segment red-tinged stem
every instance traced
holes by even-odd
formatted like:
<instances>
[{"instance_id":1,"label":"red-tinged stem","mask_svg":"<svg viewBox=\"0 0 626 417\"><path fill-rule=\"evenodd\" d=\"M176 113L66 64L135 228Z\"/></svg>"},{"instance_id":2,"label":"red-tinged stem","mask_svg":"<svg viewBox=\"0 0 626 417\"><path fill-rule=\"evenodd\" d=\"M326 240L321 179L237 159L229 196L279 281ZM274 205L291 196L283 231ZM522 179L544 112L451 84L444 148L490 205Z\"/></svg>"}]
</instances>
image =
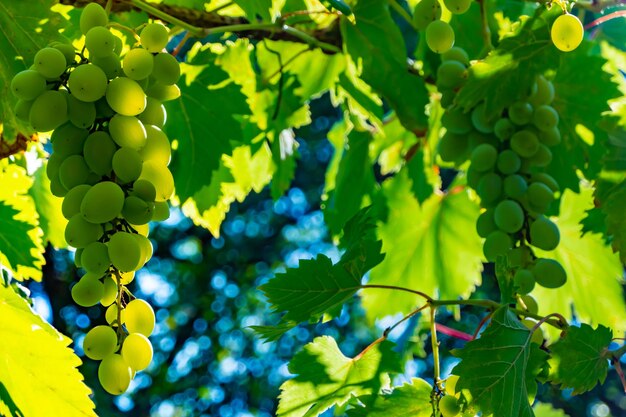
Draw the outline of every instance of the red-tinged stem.
<instances>
[{"instance_id":1,"label":"red-tinged stem","mask_svg":"<svg viewBox=\"0 0 626 417\"><path fill-rule=\"evenodd\" d=\"M490 312L490 313L483 317L472 336L472 340L476 339L477 338L478 334L487 321L490 319L493 313L494 312Z\"/></svg>"},{"instance_id":2,"label":"red-tinged stem","mask_svg":"<svg viewBox=\"0 0 626 417\"><path fill-rule=\"evenodd\" d=\"M610 20L621 17L626 17L626 10L620 10L622 11L617 11L604 16L597 19L584 26L586 30L590 29L603 23Z\"/></svg>"},{"instance_id":3,"label":"red-tinged stem","mask_svg":"<svg viewBox=\"0 0 626 417\"><path fill-rule=\"evenodd\" d=\"M473 336L469 334L449 327L436 322L436 331L449 336L462 340L469 341L473 340Z\"/></svg>"},{"instance_id":4,"label":"red-tinged stem","mask_svg":"<svg viewBox=\"0 0 626 417\"><path fill-rule=\"evenodd\" d=\"M626 392L626 379L624 375L624 373L621 367L621 364L619 359L613 361L614 366L622 384L624 388L624 392Z\"/></svg>"},{"instance_id":5,"label":"red-tinged stem","mask_svg":"<svg viewBox=\"0 0 626 417\"><path fill-rule=\"evenodd\" d=\"M179 53L182 48L186 42L191 36L191 32L186 32L186 33L181 40L174 49L171 54L172 56L176 57Z\"/></svg>"}]
</instances>

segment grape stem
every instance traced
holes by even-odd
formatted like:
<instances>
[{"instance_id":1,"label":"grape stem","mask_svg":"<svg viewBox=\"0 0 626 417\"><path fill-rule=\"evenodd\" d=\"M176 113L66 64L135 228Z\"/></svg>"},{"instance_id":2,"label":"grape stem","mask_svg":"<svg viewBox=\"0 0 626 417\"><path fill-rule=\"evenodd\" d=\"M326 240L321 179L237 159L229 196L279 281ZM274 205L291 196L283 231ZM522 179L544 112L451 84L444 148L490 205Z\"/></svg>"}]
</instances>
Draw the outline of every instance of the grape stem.
<instances>
[{"instance_id":1,"label":"grape stem","mask_svg":"<svg viewBox=\"0 0 626 417\"><path fill-rule=\"evenodd\" d=\"M173 24L181 27L192 33L201 37L203 33L203 29L192 25L175 17L170 15L155 7L141 0L131 0L131 4L136 7L162 20Z\"/></svg>"},{"instance_id":2,"label":"grape stem","mask_svg":"<svg viewBox=\"0 0 626 417\"><path fill-rule=\"evenodd\" d=\"M626 17L626 10L620 10L622 11L617 11L601 17L591 22L584 26L584 29L587 30L613 19L621 17Z\"/></svg>"},{"instance_id":3,"label":"grape stem","mask_svg":"<svg viewBox=\"0 0 626 417\"><path fill-rule=\"evenodd\" d=\"M440 375L439 347L439 343L437 337L437 331L435 317L436 319L436 307L431 304L430 312L431 318L430 323L431 341L431 345L433 353L433 379L434 383L441 392L442 389Z\"/></svg>"},{"instance_id":4,"label":"grape stem","mask_svg":"<svg viewBox=\"0 0 626 417\"><path fill-rule=\"evenodd\" d=\"M121 275L118 269L114 267L114 274L116 278L117 288L117 295L116 299L117 311L117 332L118 340L120 340L123 335L122 323L121 319L122 305L122 301L123 287L121 283Z\"/></svg>"},{"instance_id":5,"label":"grape stem","mask_svg":"<svg viewBox=\"0 0 626 417\"><path fill-rule=\"evenodd\" d=\"M113 28L119 29L121 31L125 31L131 34L136 41L136 42L140 42L140 38L136 31L131 28L121 24L113 22L109 22L107 26Z\"/></svg>"},{"instance_id":6,"label":"grape stem","mask_svg":"<svg viewBox=\"0 0 626 417\"><path fill-rule=\"evenodd\" d=\"M489 26L488 19L487 2L484 0L477 0L480 6L481 18L481 27L482 25L481 34L483 41L484 45L480 55L480 59L484 57L493 49L493 45L491 41L491 31Z\"/></svg>"}]
</instances>

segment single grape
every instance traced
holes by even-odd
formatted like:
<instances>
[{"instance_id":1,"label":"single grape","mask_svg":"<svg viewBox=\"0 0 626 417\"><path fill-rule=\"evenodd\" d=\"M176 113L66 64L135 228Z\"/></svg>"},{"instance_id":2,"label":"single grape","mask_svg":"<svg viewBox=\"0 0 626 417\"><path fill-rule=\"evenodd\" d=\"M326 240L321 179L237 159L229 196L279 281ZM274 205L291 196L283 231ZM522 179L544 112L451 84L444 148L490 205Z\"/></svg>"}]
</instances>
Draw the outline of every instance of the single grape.
<instances>
[{"instance_id":1,"label":"single grape","mask_svg":"<svg viewBox=\"0 0 626 417\"><path fill-rule=\"evenodd\" d=\"M125 232L118 232L112 235L108 243L109 256L112 264L119 270L124 272L135 271L141 267L142 257L142 250L138 241L134 238L133 234Z\"/></svg>"},{"instance_id":2,"label":"single grape","mask_svg":"<svg viewBox=\"0 0 626 417\"><path fill-rule=\"evenodd\" d=\"M91 186L86 184L82 184L75 187L69 190L63 200L62 207L62 213L65 218L69 220L75 215L80 213L80 205L84 196Z\"/></svg>"},{"instance_id":3,"label":"single grape","mask_svg":"<svg viewBox=\"0 0 626 417\"><path fill-rule=\"evenodd\" d=\"M90 307L96 305L101 299L104 292L104 287L96 275L86 274L72 287L71 292L72 297L75 303L83 307Z\"/></svg>"},{"instance_id":4,"label":"single grape","mask_svg":"<svg viewBox=\"0 0 626 417\"><path fill-rule=\"evenodd\" d=\"M134 371L140 371L148 367L148 366L152 360L153 352L152 345L147 337L139 333L131 333L126 338L122 346L121 354Z\"/></svg>"},{"instance_id":5,"label":"single grape","mask_svg":"<svg viewBox=\"0 0 626 417\"><path fill-rule=\"evenodd\" d=\"M154 202L156 195L156 190L153 184L145 179L140 179L134 182L132 190L132 194L138 197L147 202Z\"/></svg>"},{"instance_id":6,"label":"single grape","mask_svg":"<svg viewBox=\"0 0 626 417\"><path fill-rule=\"evenodd\" d=\"M451 60L459 62L468 67L470 63L469 57L467 53L463 48L455 46L446 52L441 55L442 60L445 61Z\"/></svg>"},{"instance_id":7,"label":"single grape","mask_svg":"<svg viewBox=\"0 0 626 417\"><path fill-rule=\"evenodd\" d=\"M81 128L89 128L95 122L96 114L96 109L93 102L85 102L78 99L72 95L68 95L67 99L68 101L68 117L70 122L75 126Z\"/></svg>"},{"instance_id":8,"label":"single grape","mask_svg":"<svg viewBox=\"0 0 626 417\"><path fill-rule=\"evenodd\" d=\"M104 57L113 54L115 46L115 36L105 27L97 26L90 29L85 36L85 46L89 52L90 58L95 57Z\"/></svg>"},{"instance_id":9,"label":"single grape","mask_svg":"<svg viewBox=\"0 0 626 417\"><path fill-rule=\"evenodd\" d=\"M149 337L155 326L155 315L153 309L146 301L139 299L135 299L126 306L125 325L129 333L139 333L147 337Z\"/></svg>"},{"instance_id":10,"label":"single grape","mask_svg":"<svg viewBox=\"0 0 626 417\"><path fill-rule=\"evenodd\" d=\"M111 275L108 275L103 278L104 292L102 297L99 303L106 307L110 306L112 304L116 301L118 293L118 289L116 281L112 277Z\"/></svg>"},{"instance_id":11,"label":"single grape","mask_svg":"<svg viewBox=\"0 0 626 417\"><path fill-rule=\"evenodd\" d=\"M174 194L174 180L172 175L166 166L153 161L145 161L143 165L142 172L140 178L147 180L155 186L157 193L155 201L166 201Z\"/></svg>"},{"instance_id":12,"label":"single grape","mask_svg":"<svg viewBox=\"0 0 626 417\"><path fill-rule=\"evenodd\" d=\"M98 376L100 383L105 390L112 395L121 395L127 390L131 380L132 374L132 370L120 354L111 354L104 358L100 364L98 370Z\"/></svg>"},{"instance_id":13,"label":"single grape","mask_svg":"<svg viewBox=\"0 0 626 417\"><path fill-rule=\"evenodd\" d=\"M474 149L471 154L471 164L472 168L480 172L485 172L491 170L495 165L497 160L498 154L497 149L491 145L487 144L481 144Z\"/></svg>"},{"instance_id":14,"label":"single grape","mask_svg":"<svg viewBox=\"0 0 626 417\"><path fill-rule=\"evenodd\" d=\"M530 295L527 294L520 297L516 306L518 309L525 310L531 313L536 314L538 313L538 305L536 300Z\"/></svg>"},{"instance_id":15,"label":"single grape","mask_svg":"<svg viewBox=\"0 0 626 417\"><path fill-rule=\"evenodd\" d=\"M64 160L59 169L59 179L63 186L68 190L82 184L85 184L89 175L89 169L86 164L83 157L79 155L71 155Z\"/></svg>"},{"instance_id":16,"label":"single grape","mask_svg":"<svg viewBox=\"0 0 626 417\"><path fill-rule=\"evenodd\" d=\"M541 143L538 150L529 161L535 166L540 167L547 167L551 162L553 158L552 153L548 147Z\"/></svg>"},{"instance_id":17,"label":"single grape","mask_svg":"<svg viewBox=\"0 0 626 417\"><path fill-rule=\"evenodd\" d=\"M106 11L99 4L95 3L89 3L83 10L80 17L80 29L83 34L87 34L90 29L97 26L106 26L108 23L108 17Z\"/></svg>"},{"instance_id":18,"label":"single grape","mask_svg":"<svg viewBox=\"0 0 626 417\"><path fill-rule=\"evenodd\" d=\"M174 85L179 79L181 74L180 71L180 65L176 58L168 53L159 53L154 56L154 67L151 75L156 79L156 81L164 85Z\"/></svg>"},{"instance_id":19,"label":"single grape","mask_svg":"<svg viewBox=\"0 0 626 417\"><path fill-rule=\"evenodd\" d=\"M501 118L494 124L494 134L502 141L509 139L515 132L515 127L508 118Z\"/></svg>"},{"instance_id":20,"label":"single grape","mask_svg":"<svg viewBox=\"0 0 626 417\"><path fill-rule=\"evenodd\" d=\"M551 259L539 258L536 262L532 270L538 284L546 288L558 288L564 285L567 279L566 272L558 261Z\"/></svg>"},{"instance_id":21,"label":"single grape","mask_svg":"<svg viewBox=\"0 0 626 417\"><path fill-rule=\"evenodd\" d=\"M442 11L441 5L438 0L422 0L415 5L413 16L413 22L417 29L421 31L426 29L429 24L434 21L440 19Z\"/></svg>"},{"instance_id":22,"label":"single grape","mask_svg":"<svg viewBox=\"0 0 626 417\"><path fill-rule=\"evenodd\" d=\"M120 215L124 201L124 193L118 184L111 181L104 181L96 184L90 188L85 195L81 204L81 215L89 222L96 224L108 222Z\"/></svg>"},{"instance_id":23,"label":"single grape","mask_svg":"<svg viewBox=\"0 0 626 417\"><path fill-rule=\"evenodd\" d=\"M528 102L524 101L518 101L511 105L508 109L508 114L509 118L514 124L519 125L524 125L530 123L532 119L533 113L533 109L532 105Z\"/></svg>"},{"instance_id":24,"label":"single grape","mask_svg":"<svg viewBox=\"0 0 626 417\"><path fill-rule=\"evenodd\" d=\"M32 104L29 114L29 121L34 130L41 132L45 132L53 130L60 126L68 120L67 105L67 101L64 95L58 91L46 91L37 97Z\"/></svg>"},{"instance_id":25,"label":"single grape","mask_svg":"<svg viewBox=\"0 0 626 417\"><path fill-rule=\"evenodd\" d=\"M457 400L454 396L448 395L443 397L439 401L439 409L442 417L455 417L460 414L461 410Z\"/></svg>"},{"instance_id":26,"label":"single grape","mask_svg":"<svg viewBox=\"0 0 626 417\"><path fill-rule=\"evenodd\" d=\"M442 123L449 132L460 135L468 134L472 129L471 118L469 114L465 113L459 108L454 108L446 111L442 117Z\"/></svg>"},{"instance_id":27,"label":"single grape","mask_svg":"<svg viewBox=\"0 0 626 417\"><path fill-rule=\"evenodd\" d=\"M120 147L113 156L112 164L113 170L119 183L125 184L136 181L141 174L143 161L142 156L134 149L126 147Z\"/></svg>"},{"instance_id":28,"label":"single grape","mask_svg":"<svg viewBox=\"0 0 626 417\"><path fill-rule=\"evenodd\" d=\"M453 105L456 97L456 93L453 89L449 89L443 88L440 90L441 94L440 103L443 108L447 109Z\"/></svg>"},{"instance_id":29,"label":"single grape","mask_svg":"<svg viewBox=\"0 0 626 417\"><path fill-rule=\"evenodd\" d=\"M560 234L557 225L544 216L540 216L531 224L530 231L530 243L534 246L547 251L554 250L558 246L560 239Z\"/></svg>"},{"instance_id":30,"label":"single grape","mask_svg":"<svg viewBox=\"0 0 626 417\"><path fill-rule=\"evenodd\" d=\"M86 64L76 67L69 76L68 86L72 94L79 100L87 102L94 102L104 96L107 89L107 78L105 73L98 66L91 64Z\"/></svg>"},{"instance_id":31,"label":"single grape","mask_svg":"<svg viewBox=\"0 0 626 417\"><path fill-rule=\"evenodd\" d=\"M544 131L540 131L538 136L540 141L547 146L555 146L561 143L561 134L558 128L554 126L554 128Z\"/></svg>"},{"instance_id":32,"label":"single grape","mask_svg":"<svg viewBox=\"0 0 626 417\"><path fill-rule=\"evenodd\" d=\"M169 206L168 202L166 201L161 201L159 202L155 202L155 205L153 213L152 221L164 221L168 219L170 215Z\"/></svg>"},{"instance_id":33,"label":"single grape","mask_svg":"<svg viewBox=\"0 0 626 417\"><path fill-rule=\"evenodd\" d=\"M96 275L102 276L106 272L108 271L110 264L110 260L108 254L108 248L104 243L98 242L92 242L84 248L81 257L81 263L86 271Z\"/></svg>"},{"instance_id":34,"label":"single grape","mask_svg":"<svg viewBox=\"0 0 626 417\"><path fill-rule=\"evenodd\" d=\"M478 218L476 224L476 229L479 236L485 238L490 234L498 229L494 217L494 210L489 209L481 213Z\"/></svg>"},{"instance_id":35,"label":"single grape","mask_svg":"<svg viewBox=\"0 0 626 417\"><path fill-rule=\"evenodd\" d=\"M151 161L165 166L169 165L171 158L171 145L166 135L162 130L155 126L146 125L145 127L147 136L147 140L145 145L139 152L144 161Z\"/></svg>"},{"instance_id":36,"label":"single grape","mask_svg":"<svg viewBox=\"0 0 626 417\"><path fill-rule=\"evenodd\" d=\"M136 196L128 196L125 200L124 206L121 214L133 225L139 225L146 224L153 218L154 205L153 203L149 203Z\"/></svg>"},{"instance_id":37,"label":"single grape","mask_svg":"<svg viewBox=\"0 0 626 417\"><path fill-rule=\"evenodd\" d=\"M96 131L87 137L84 144L83 151L84 158L87 165L91 170L97 174L105 176L109 176L112 170L112 160L117 148L110 135L102 131Z\"/></svg>"},{"instance_id":38,"label":"single grape","mask_svg":"<svg viewBox=\"0 0 626 417\"><path fill-rule=\"evenodd\" d=\"M153 253L153 247L149 239L143 235L137 234L132 234L138 242L141 248L142 258L141 266L145 265L152 257Z\"/></svg>"},{"instance_id":39,"label":"single grape","mask_svg":"<svg viewBox=\"0 0 626 417\"><path fill-rule=\"evenodd\" d=\"M167 44L168 40L168 29L164 25L157 23L148 23L140 33L140 37L141 45L151 53L155 53L159 52L164 49Z\"/></svg>"},{"instance_id":40,"label":"single grape","mask_svg":"<svg viewBox=\"0 0 626 417\"><path fill-rule=\"evenodd\" d=\"M557 181L550 175L545 173L536 173L532 175L531 180L533 182L538 182L542 183L548 187L551 191L556 192L561 191Z\"/></svg>"},{"instance_id":41,"label":"single grape","mask_svg":"<svg viewBox=\"0 0 626 417\"><path fill-rule=\"evenodd\" d=\"M555 46L560 50L566 52L572 51L578 47L584 38L584 29L582 24L577 17L567 13L558 17L554 22L551 29L551 39Z\"/></svg>"},{"instance_id":42,"label":"single grape","mask_svg":"<svg viewBox=\"0 0 626 417\"><path fill-rule=\"evenodd\" d=\"M65 158L59 156L53 152L47 162L46 168L46 172L48 179L52 180L53 177L58 177L58 173L61 165Z\"/></svg>"},{"instance_id":43,"label":"single grape","mask_svg":"<svg viewBox=\"0 0 626 417\"><path fill-rule=\"evenodd\" d=\"M110 81L106 90L106 99L111 108L121 115L126 116L135 116L143 112L146 106L146 95L140 85L135 81L129 78L123 77L119 77Z\"/></svg>"},{"instance_id":44,"label":"single grape","mask_svg":"<svg viewBox=\"0 0 626 417\"><path fill-rule=\"evenodd\" d=\"M513 279L514 283L517 288L518 293L523 295L530 293L533 289L535 285L535 278L533 274L530 270L526 269L518 269L515 274Z\"/></svg>"},{"instance_id":45,"label":"single grape","mask_svg":"<svg viewBox=\"0 0 626 417\"><path fill-rule=\"evenodd\" d=\"M162 102L170 101L179 98L181 94L180 89L177 85L164 85L160 83L155 83L149 87L146 91L147 95L156 99Z\"/></svg>"},{"instance_id":46,"label":"single grape","mask_svg":"<svg viewBox=\"0 0 626 417\"><path fill-rule=\"evenodd\" d=\"M455 38L454 30L452 28L449 24L440 20L435 20L428 24L425 34L426 43L431 50L436 53L441 54L446 52L454 46Z\"/></svg>"},{"instance_id":47,"label":"single grape","mask_svg":"<svg viewBox=\"0 0 626 417\"><path fill-rule=\"evenodd\" d=\"M119 58L116 54L112 53L111 54L99 57L92 57L91 62L102 70L105 74L108 79L113 79L119 76L123 75L122 67Z\"/></svg>"},{"instance_id":48,"label":"single grape","mask_svg":"<svg viewBox=\"0 0 626 417\"><path fill-rule=\"evenodd\" d=\"M57 176L50 179L50 190L53 195L57 197L64 197L67 193L68 190L62 185L57 174Z\"/></svg>"},{"instance_id":49,"label":"single grape","mask_svg":"<svg viewBox=\"0 0 626 417\"><path fill-rule=\"evenodd\" d=\"M468 140L466 135L451 133L453 132L447 131L438 143L438 153L442 160L446 162L450 162L459 163L467 159L468 149Z\"/></svg>"},{"instance_id":50,"label":"single grape","mask_svg":"<svg viewBox=\"0 0 626 417\"><path fill-rule=\"evenodd\" d=\"M150 76L153 71L154 63L154 58L152 54L145 49L141 48L133 48L125 56L122 62L122 67L125 75L129 78L135 80L142 80Z\"/></svg>"},{"instance_id":51,"label":"single grape","mask_svg":"<svg viewBox=\"0 0 626 417\"><path fill-rule=\"evenodd\" d=\"M46 90L46 79L38 72L34 70L24 70L15 75L11 81L11 90L18 99L29 101L34 100Z\"/></svg>"},{"instance_id":52,"label":"single grape","mask_svg":"<svg viewBox=\"0 0 626 417\"><path fill-rule=\"evenodd\" d=\"M66 62L68 66L75 63L76 57L76 51L73 45L60 42L52 42L49 46L54 48L60 51L64 55Z\"/></svg>"},{"instance_id":53,"label":"single grape","mask_svg":"<svg viewBox=\"0 0 626 417\"><path fill-rule=\"evenodd\" d=\"M494 214L494 220L499 229L508 233L515 233L522 228L524 221L524 213L521 206L516 201L510 200L503 200L496 206Z\"/></svg>"},{"instance_id":54,"label":"single grape","mask_svg":"<svg viewBox=\"0 0 626 417\"><path fill-rule=\"evenodd\" d=\"M444 3L447 9L454 14L462 14L468 11L472 3L472 0L444 0Z\"/></svg>"},{"instance_id":55,"label":"single grape","mask_svg":"<svg viewBox=\"0 0 626 417\"><path fill-rule=\"evenodd\" d=\"M471 116L472 123L477 130L482 133L492 133L494 130L495 122L491 120L487 117L485 104L481 103L473 109Z\"/></svg>"},{"instance_id":56,"label":"single grape","mask_svg":"<svg viewBox=\"0 0 626 417\"><path fill-rule=\"evenodd\" d=\"M111 327L104 325L100 325L93 328L88 332L83 340L83 349L87 357L94 360L101 360L115 352L117 345L117 334Z\"/></svg>"},{"instance_id":57,"label":"single grape","mask_svg":"<svg viewBox=\"0 0 626 417\"><path fill-rule=\"evenodd\" d=\"M145 125L153 125L159 128L163 128L167 118L166 111L164 105L159 101L151 97L147 97L147 102L146 109L140 114L136 117Z\"/></svg>"},{"instance_id":58,"label":"single grape","mask_svg":"<svg viewBox=\"0 0 626 417\"><path fill-rule=\"evenodd\" d=\"M559 120L559 116L556 110L552 107L548 105L542 105L535 108L533 115L533 123L539 130L544 131L550 130L557 127Z\"/></svg>"},{"instance_id":59,"label":"single grape","mask_svg":"<svg viewBox=\"0 0 626 417\"><path fill-rule=\"evenodd\" d=\"M147 133L145 127L137 117L118 115L113 116L109 122L109 133L112 139L121 147L127 147L133 149L138 150L145 146L147 139Z\"/></svg>"},{"instance_id":60,"label":"single grape","mask_svg":"<svg viewBox=\"0 0 626 417\"><path fill-rule=\"evenodd\" d=\"M543 76L539 75L536 79L536 89L533 94L529 97L529 102L534 106L548 105L554 100L555 92L553 84L549 81Z\"/></svg>"},{"instance_id":61,"label":"single grape","mask_svg":"<svg viewBox=\"0 0 626 417\"><path fill-rule=\"evenodd\" d=\"M127 285L131 283L134 279L135 275L135 271L131 271L127 272L120 272L121 279L120 283L123 285Z\"/></svg>"},{"instance_id":62,"label":"single grape","mask_svg":"<svg viewBox=\"0 0 626 417\"><path fill-rule=\"evenodd\" d=\"M513 245L513 242L511 238L508 234L498 230L491 233L485 240L483 246L483 252L486 258L490 262L495 262L498 256L502 256L506 255L507 251L511 249Z\"/></svg>"},{"instance_id":63,"label":"single grape","mask_svg":"<svg viewBox=\"0 0 626 417\"><path fill-rule=\"evenodd\" d=\"M510 150L505 150L498 155L497 164L498 170L503 174L508 175L516 173L520 169L521 165L521 161L518 155L514 152Z\"/></svg>"},{"instance_id":64,"label":"single grape","mask_svg":"<svg viewBox=\"0 0 626 417\"><path fill-rule=\"evenodd\" d=\"M467 79L468 73L466 67L460 62L452 60L442 62L437 71L437 85L447 88L459 88Z\"/></svg>"},{"instance_id":65,"label":"single grape","mask_svg":"<svg viewBox=\"0 0 626 417\"><path fill-rule=\"evenodd\" d=\"M523 176L517 175L510 175L505 178L503 185L504 187L504 193L507 197L515 199L519 199L523 197L526 193L528 186L527 182Z\"/></svg>"},{"instance_id":66,"label":"single grape","mask_svg":"<svg viewBox=\"0 0 626 417\"><path fill-rule=\"evenodd\" d=\"M539 141L536 135L532 131L528 130L522 130L517 132L512 136L510 141L511 149L519 155L523 157L528 158L532 157L539 149Z\"/></svg>"},{"instance_id":67,"label":"single grape","mask_svg":"<svg viewBox=\"0 0 626 417\"><path fill-rule=\"evenodd\" d=\"M476 189L477 193L481 199L481 201L484 207L488 207L492 206L499 201L502 195L502 181L501 177L497 174L493 173L488 173L481 178Z\"/></svg>"},{"instance_id":68,"label":"single grape","mask_svg":"<svg viewBox=\"0 0 626 417\"><path fill-rule=\"evenodd\" d=\"M30 111L35 100L25 100L19 99L14 108L14 112L17 118L24 122L29 123Z\"/></svg>"},{"instance_id":69,"label":"single grape","mask_svg":"<svg viewBox=\"0 0 626 417\"><path fill-rule=\"evenodd\" d=\"M34 69L47 79L57 79L65 71L67 64L65 57L62 52L54 48L47 47L38 51L34 58Z\"/></svg>"},{"instance_id":70,"label":"single grape","mask_svg":"<svg viewBox=\"0 0 626 417\"><path fill-rule=\"evenodd\" d=\"M554 199L554 195L552 190L544 184L540 182L534 182L530 184L527 191L528 201L529 206L532 210L539 213L543 213L547 212L551 204Z\"/></svg>"},{"instance_id":71,"label":"single grape","mask_svg":"<svg viewBox=\"0 0 626 417\"><path fill-rule=\"evenodd\" d=\"M54 130L51 136L51 138L53 153L57 157L64 159L72 155L80 155L82 152L84 143L90 131L77 127L71 123L65 123Z\"/></svg>"},{"instance_id":72,"label":"single grape","mask_svg":"<svg viewBox=\"0 0 626 417\"><path fill-rule=\"evenodd\" d=\"M69 245L75 248L83 248L100 238L102 234L102 228L98 225L85 221L81 214L77 214L69 220L65 230L65 239Z\"/></svg>"}]
</instances>

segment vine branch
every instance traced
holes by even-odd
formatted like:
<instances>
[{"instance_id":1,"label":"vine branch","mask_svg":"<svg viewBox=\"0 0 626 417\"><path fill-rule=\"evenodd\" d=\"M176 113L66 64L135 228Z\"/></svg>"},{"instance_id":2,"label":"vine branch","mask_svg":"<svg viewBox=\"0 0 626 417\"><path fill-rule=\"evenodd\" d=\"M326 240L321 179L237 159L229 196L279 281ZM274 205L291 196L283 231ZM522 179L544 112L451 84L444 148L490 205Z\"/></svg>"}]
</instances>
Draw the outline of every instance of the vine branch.
<instances>
[{"instance_id":1,"label":"vine branch","mask_svg":"<svg viewBox=\"0 0 626 417\"><path fill-rule=\"evenodd\" d=\"M37 141L37 136L35 135L28 137L20 133L17 136L14 142L10 143L5 140L4 136L0 132L0 160L9 157L9 156L23 152L27 150L29 144Z\"/></svg>"}]
</instances>

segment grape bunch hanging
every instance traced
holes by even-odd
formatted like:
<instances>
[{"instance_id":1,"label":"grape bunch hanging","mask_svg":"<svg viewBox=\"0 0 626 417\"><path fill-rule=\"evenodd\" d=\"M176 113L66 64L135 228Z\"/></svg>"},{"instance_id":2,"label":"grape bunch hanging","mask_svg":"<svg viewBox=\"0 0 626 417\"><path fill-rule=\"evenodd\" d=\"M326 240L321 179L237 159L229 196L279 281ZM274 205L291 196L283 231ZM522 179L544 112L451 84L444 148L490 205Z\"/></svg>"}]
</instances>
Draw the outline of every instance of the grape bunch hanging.
<instances>
[{"instance_id":1,"label":"grape bunch hanging","mask_svg":"<svg viewBox=\"0 0 626 417\"><path fill-rule=\"evenodd\" d=\"M11 82L11 89L18 100L14 113L38 132L51 131L52 154L46 167L53 195L64 198L61 212L69 220L64 234L68 244L76 248L75 263L86 272L71 290L72 297L79 306L90 307L99 303L106 307L107 325L96 326L87 333L82 347L90 359L101 360L98 375L103 389L118 396L126 391L135 373L146 368L152 360L152 346L148 338L155 327L155 314L147 301L135 298L126 286L133 280L135 273L151 258L153 249L148 236L150 221L163 221L169 217L168 200L174 192L174 181L168 166L171 156L170 142L162 130L166 120L166 112L162 102L176 98L181 94L176 84L180 76L179 62L164 50L168 40L168 29L159 23L149 23L141 30L137 47L131 49L121 58L123 43L108 28L108 14L99 4L91 3L84 8L80 18L80 28L85 37L85 48L79 53L71 44L53 43L37 52L32 67L17 74Z\"/></svg>"}]
</instances>

